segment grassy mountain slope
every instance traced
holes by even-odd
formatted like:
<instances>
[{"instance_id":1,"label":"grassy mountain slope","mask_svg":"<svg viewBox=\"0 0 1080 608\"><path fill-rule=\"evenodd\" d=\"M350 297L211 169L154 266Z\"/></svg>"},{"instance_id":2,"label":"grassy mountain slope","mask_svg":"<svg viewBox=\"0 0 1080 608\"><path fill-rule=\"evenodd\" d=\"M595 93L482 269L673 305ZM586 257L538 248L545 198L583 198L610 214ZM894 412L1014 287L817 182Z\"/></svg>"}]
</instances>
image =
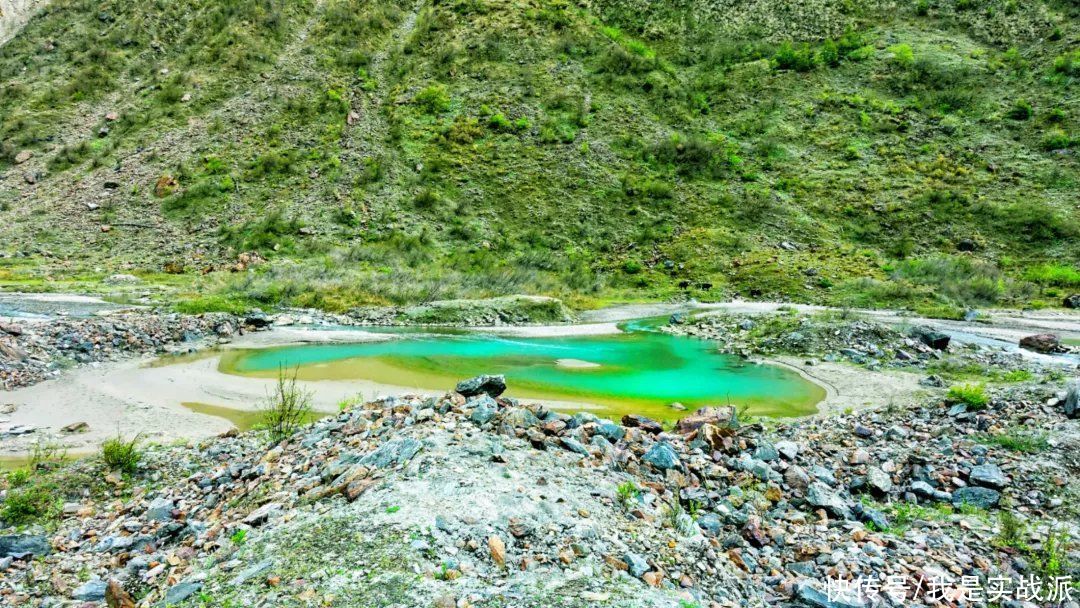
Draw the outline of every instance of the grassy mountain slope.
<instances>
[{"instance_id":1,"label":"grassy mountain slope","mask_svg":"<svg viewBox=\"0 0 1080 608\"><path fill-rule=\"evenodd\" d=\"M57 0L0 50L0 229L7 253L0 279L25 284L47 276L90 280L121 269L218 296L209 305L286 302L340 309L355 305L525 291L582 298L745 295L864 305L975 306L1051 301L1080 285L1080 165L1080 53L1076 3L984 0L920 0L898 4L778 0L595 1L485 0L394 2L379 0L156 2ZM257 251L271 261L246 273L222 272L245 251Z\"/></svg>"}]
</instances>

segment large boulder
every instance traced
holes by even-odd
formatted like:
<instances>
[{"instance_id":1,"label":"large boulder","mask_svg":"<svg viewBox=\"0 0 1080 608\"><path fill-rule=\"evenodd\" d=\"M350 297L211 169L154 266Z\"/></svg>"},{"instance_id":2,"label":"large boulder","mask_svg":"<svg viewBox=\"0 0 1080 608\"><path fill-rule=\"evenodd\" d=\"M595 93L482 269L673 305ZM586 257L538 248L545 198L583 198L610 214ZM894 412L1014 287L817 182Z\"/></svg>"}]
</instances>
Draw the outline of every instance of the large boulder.
<instances>
[{"instance_id":1,"label":"large boulder","mask_svg":"<svg viewBox=\"0 0 1080 608\"><path fill-rule=\"evenodd\" d=\"M684 434L690 433L706 424L711 424L721 428L734 428L738 426L736 411L732 405L722 407L703 407L692 414L679 420L676 425L677 431Z\"/></svg>"},{"instance_id":2,"label":"large boulder","mask_svg":"<svg viewBox=\"0 0 1080 608\"><path fill-rule=\"evenodd\" d=\"M1067 391L1064 403L1064 412L1067 417L1072 418L1076 418L1080 417L1080 381L1072 382Z\"/></svg>"},{"instance_id":3,"label":"large boulder","mask_svg":"<svg viewBox=\"0 0 1080 608\"><path fill-rule=\"evenodd\" d=\"M1055 353L1064 351L1058 335L1047 333L1023 337L1019 343L1020 347L1040 353Z\"/></svg>"},{"instance_id":4,"label":"large boulder","mask_svg":"<svg viewBox=\"0 0 1080 608\"><path fill-rule=\"evenodd\" d=\"M950 342L950 336L944 333L925 326L912 328L910 335L924 344L936 350L946 350Z\"/></svg>"},{"instance_id":5,"label":"large boulder","mask_svg":"<svg viewBox=\"0 0 1080 608\"><path fill-rule=\"evenodd\" d=\"M484 374L459 382L456 387L456 392L467 398L483 394L486 394L493 398L500 396L507 388L505 377L502 375L490 375Z\"/></svg>"},{"instance_id":6,"label":"large boulder","mask_svg":"<svg viewBox=\"0 0 1080 608\"><path fill-rule=\"evenodd\" d=\"M1063 299L1063 307L1070 309L1080 309L1080 294L1072 294Z\"/></svg>"},{"instance_id":7,"label":"large boulder","mask_svg":"<svg viewBox=\"0 0 1080 608\"><path fill-rule=\"evenodd\" d=\"M11 557L17 559L22 559L31 556L46 555L51 552L51 546L46 536L26 534L0 536L0 558Z\"/></svg>"},{"instance_id":8,"label":"large boulder","mask_svg":"<svg viewBox=\"0 0 1080 608\"><path fill-rule=\"evenodd\" d=\"M987 463L972 467L967 480L974 485L999 489L1005 487L1008 483L1008 479L1002 471L997 465L991 463Z\"/></svg>"}]
</instances>

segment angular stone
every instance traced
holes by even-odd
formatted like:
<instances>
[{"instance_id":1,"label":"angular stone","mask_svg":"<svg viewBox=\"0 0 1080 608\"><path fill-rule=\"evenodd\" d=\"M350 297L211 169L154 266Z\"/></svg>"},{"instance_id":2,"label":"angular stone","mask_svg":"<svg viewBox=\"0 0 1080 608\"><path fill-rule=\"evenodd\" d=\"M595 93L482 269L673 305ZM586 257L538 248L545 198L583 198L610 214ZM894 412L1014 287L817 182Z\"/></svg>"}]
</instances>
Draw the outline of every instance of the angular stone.
<instances>
[{"instance_id":1,"label":"angular stone","mask_svg":"<svg viewBox=\"0 0 1080 608\"><path fill-rule=\"evenodd\" d=\"M1041 353L1052 353L1061 352L1063 349L1060 342L1060 338L1056 334L1044 333L1024 337L1019 342L1019 347Z\"/></svg>"},{"instance_id":2,"label":"angular stone","mask_svg":"<svg viewBox=\"0 0 1080 608\"><path fill-rule=\"evenodd\" d=\"M622 419L623 426L630 428L639 428L644 431L650 433L657 434L663 431L663 427L661 423L646 417L637 415L625 415Z\"/></svg>"},{"instance_id":3,"label":"angular stone","mask_svg":"<svg viewBox=\"0 0 1080 608\"><path fill-rule=\"evenodd\" d=\"M946 350L950 342L950 337L946 334L928 327L916 327L911 330L911 336L919 340L924 344L936 350Z\"/></svg>"},{"instance_id":4,"label":"angular stone","mask_svg":"<svg viewBox=\"0 0 1080 608\"><path fill-rule=\"evenodd\" d=\"M806 494L806 499L809 504L816 507L822 508L834 516L846 519L850 519L852 515L850 508L847 504L841 497L822 482L812 482L809 487Z\"/></svg>"},{"instance_id":5,"label":"angular stone","mask_svg":"<svg viewBox=\"0 0 1080 608\"><path fill-rule=\"evenodd\" d=\"M870 467L867 469L866 482L871 492L880 496L886 495L892 490L893 484L890 476L878 467Z\"/></svg>"},{"instance_id":6,"label":"angular stone","mask_svg":"<svg viewBox=\"0 0 1080 608\"><path fill-rule=\"evenodd\" d=\"M466 397L470 397L485 394L492 398L500 396L507 388L505 376L501 375L486 375L481 375L459 382L454 391Z\"/></svg>"},{"instance_id":7,"label":"angular stone","mask_svg":"<svg viewBox=\"0 0 1080 608\"><path fill-rule=\"evenodd\" d=\"M485 395L470 399L466 404L466 407L473 407L472 412L469 419L477 425L483 425L490 421L497 414L498 405L492 397Z\"/></svg>"},{"instance_id":8,"label":"angular stone","mask_svg":"<svg viewBox=\"0 0 1080 608\"><path fill-rule=\"evenodd\" d=\"M973 466L968 477L968 481L973 484L981 486L999 489L1005 487L1008 483L1008 479L998 466L991 463Z\"/></svg>"},{"instance_id":9,"label":"angular stone","mask_svg":"<svg viewBox=\"0 0 1080 608\"><path fill-rule=\"evenodd\" d=\"M412 438L400 438L387 441L374 451L362 457L358 463L374 468L386 468L403 464L409 461L422 449L423 445L419 440Z\"/></svg>"},{"instance_id":10,"label":"angular stone","mask_svg":"<svg viewBox=\"0 0 1080 608\"><path fill-rule=\"evenodd\" d=\"M11 534L6 536L0 536L0 557L12 557L16 559L21 559L34 555L47 555L52 552L52 547L49 543L49 537L32 534Z\"/></svg>"},{"instance_id":11,"label":"angular stone","mask_svg":"<svg viewBox=\"0 0 1080 608\"><path fill-rule=\"evenodd\" d=\"M494 563L500 567L504 567L506 563L506 552L505 543L498 536L492 535L488 539L489 552Z\"/></svg>"},{"instance_id":12,"label":"angular stone","mask_svg":"<svg viewBox=\"0 0 1080 608\"><path fill-rule=\"evenodd\" d=\"M952 494L952 503L958 507L968 505L984 509L988 509L998 504L1001 494L996 490L988 488L975 486L970 486L957 489Z\"/></svg>"},{"instance_id":13,"label":"angular stone","mask_svg":"<svg viewBox=\"0 0 1080 608\"><path fill-rule=\"evenodd\" d=\"M182 582L169 588L159 606L171 606L182 602L202 589L203 585L201 582Z\"/></svg>"},{"instance_id":14,"label":"angular stone","mask_svg":"<svg viewBox=\"0 0 1080 608\"><path fill-rule=\"evenodd\" d=\"M623 557L623 561L627 564L627 571L635 578L641 578L644 574L650 570L647 560L639 555L628 551Z\"/></svg>"},{"instance_id":15,"label":"angular stone","mask_svg":"<svg viewBox=\"0 0 1080 608\"><path fill-rule=\"evenodd\" d=\"M732 405L722 407L707 407L699 409L692 414L679 420L676 424L676 430L682 434L687 434L706 424L711 424L723 428L738 428L736 410Z\"/></svg>"},{"instance_id":16,"label":"angular stone","mask_svg":"<svg viewBox=\"0 0 1080 608\"><path fill-rule=\"evenodd\" d=\"M680 464L679 457L673 448L668 444L664 442L655 442L643 456L642 460L661 470L665 470L677 468Z\"/></svg>"}]
</instances>

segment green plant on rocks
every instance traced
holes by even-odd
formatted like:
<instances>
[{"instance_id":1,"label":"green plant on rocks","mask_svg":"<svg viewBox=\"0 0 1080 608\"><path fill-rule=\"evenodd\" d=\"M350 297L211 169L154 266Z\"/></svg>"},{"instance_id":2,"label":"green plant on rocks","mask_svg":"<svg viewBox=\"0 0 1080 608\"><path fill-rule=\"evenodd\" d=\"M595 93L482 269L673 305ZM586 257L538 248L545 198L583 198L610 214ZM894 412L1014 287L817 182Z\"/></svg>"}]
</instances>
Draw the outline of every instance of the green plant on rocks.
<instances>
[{"instance_id":1,"label":"green plant on rocks","mask_svg":"<svg viewBox=\"0 0 1080 608\"><path fill-rule=\"evenodd\" d=\"M262 403L260 427L268 432L271 442L276 443L290 437L306 423L312 416L311 398L312 394L297 385L297 369L289 376L284 369L279 369L274 392Z\"/></svg>"},{"instance_id":2,"label":"green plant on rocks","mask_svg":"<svg viewBox=\"0 0 1080 608\"><path fill-rule=\"evenodd\" d=\"M136 471L143 455L142 451L139 447L141 436L137 435L128 441L118 435L103 442L101 450L102 459L109 468L130 474Z\"/></svg>"},{"instance_id":3,"label":"green plant on rocks","mask_svg":"<svg viewBox=\"0 0 1080 608\"><path fill-rule=\"evenodd\" d=\"M984 385L980 384L964 384L951 386L945 398L950 402L967 405L968 409L979 411L986 408L989 403L989 398L986 393Z\"/></svg>"}]
</instances>

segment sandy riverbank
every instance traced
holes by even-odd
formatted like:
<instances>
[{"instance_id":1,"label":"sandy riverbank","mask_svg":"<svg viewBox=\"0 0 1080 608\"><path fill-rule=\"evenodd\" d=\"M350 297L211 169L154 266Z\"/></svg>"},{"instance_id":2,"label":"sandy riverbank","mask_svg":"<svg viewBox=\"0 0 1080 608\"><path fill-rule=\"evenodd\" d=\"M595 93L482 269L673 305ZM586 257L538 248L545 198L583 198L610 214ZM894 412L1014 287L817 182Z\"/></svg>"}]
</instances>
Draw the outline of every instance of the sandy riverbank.
<instances>
[{"instance_id":1,"label":"sandy riverbank","mask_svg":"<svg viewBox=\"0 0 1080 608\"><path fill-rule=\"evenodd\" d=\"M16 408L6 416L13 423L39 427L37 433L6 439L0 449L0 457L24 454L32 443L45 436L57 439L73 453L92 451L104 440L119 434L129 437L140 433L148 442L165 443L204 438L224 432L232 426L227 420L190 411L183 403L199 403L245 411L255 410L273 389L274 380L229 375L218 371L220 354L209 353L204 356L183 360L171 365L148 365L150 358L82 367L56 379L4 394L0 401ZM885 403L884 395L891 401L913 399L919 388L916 374L873 372L838 363L823 363L809 368L795 357L774 362L794 369L827 389L827 397L820 406L821 412L833 412ZM312 392L314 408L321 412L336 412L340 401L359 395L368 400L377 396L413 394L438 396L442 391L385 384L364 380L333 381L301 382L303 388ZM248 346L315 341L319 333L306 334L298 329L287 332L266 332L238 342L237 346ZM586 403L536 399L558 410L584 410L596 407ZM73 434L62 433L59 429L79 421L89 424L88 432Z\"/></svg>"}]
</instances>

